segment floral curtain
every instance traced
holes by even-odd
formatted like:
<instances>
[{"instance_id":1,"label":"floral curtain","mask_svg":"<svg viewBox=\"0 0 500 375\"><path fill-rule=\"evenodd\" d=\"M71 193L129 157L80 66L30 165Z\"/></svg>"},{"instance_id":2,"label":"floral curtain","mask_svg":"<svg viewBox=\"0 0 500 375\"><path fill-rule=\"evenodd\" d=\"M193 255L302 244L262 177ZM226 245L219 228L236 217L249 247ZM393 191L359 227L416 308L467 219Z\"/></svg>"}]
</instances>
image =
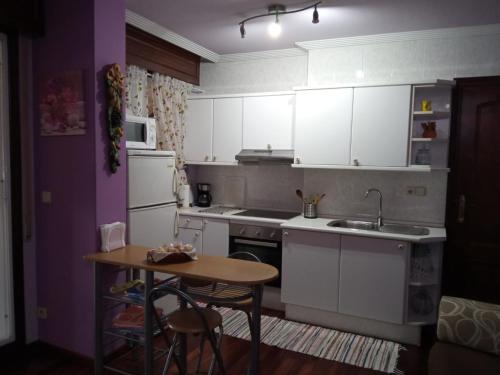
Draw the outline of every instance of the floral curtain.
<instances>
[{"instance_id":1,"label":"floral curtain","mask_svg":"<svg viewBox=\"0 0 500 375\"><path fill-rule=\"evenodd\" d=\"M149 116L148 103L148 74L146 70L137 66L129 65L126 71L126 85L125 98L127 111L133 115L138 116Z\"/></svg>"},{"instance_id":2,"label":"floral curtain","mask_svg":"<svg viewBox=\"0 0 500 375\"><path fill-rule=\"evenodd\" d=\"M157 124L157 149L162 150L171 150L176 152L176 164L179 171L179 181L182 185L187 183L186 174L184 170L184 164L185 160L184 153L184 140L186 129L185 117L187 106L187 99L188 95L191 91L192 85L170 77L154 73L152 78L151 91L151 104Z\"/></svg>"}]
</instances>

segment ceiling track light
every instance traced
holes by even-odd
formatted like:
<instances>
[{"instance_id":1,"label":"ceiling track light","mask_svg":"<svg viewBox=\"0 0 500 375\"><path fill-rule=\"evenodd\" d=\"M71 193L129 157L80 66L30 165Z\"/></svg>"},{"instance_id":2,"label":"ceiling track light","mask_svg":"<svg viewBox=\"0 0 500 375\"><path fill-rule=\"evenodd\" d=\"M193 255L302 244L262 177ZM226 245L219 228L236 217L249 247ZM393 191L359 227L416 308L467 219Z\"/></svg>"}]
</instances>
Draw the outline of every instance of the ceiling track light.
<instances>
[{"instance_id":1,"label":"ceiling track light","mask_svg":"<svg viewBox=\"0 0 500 375\"><path fill-rule=\"evenodd\" d=\"M278 4L272 5L268 7L268 13L249 17L243 20L239 23L240 27L240 34L242 39L246 37L245 23L252 20L257 18L266 17L270 16L275 17L275 21L269 25L268 31L271 36L275 38L281 33L281 26L279 20L279 16L289 14L301 12L309 9L314 8L313 14L312 23L315 24L319 23L319 16L318 12L317 7L322 2L320 1L299 9L287 11L285 5Z\"/></svg>"}]
</instances>

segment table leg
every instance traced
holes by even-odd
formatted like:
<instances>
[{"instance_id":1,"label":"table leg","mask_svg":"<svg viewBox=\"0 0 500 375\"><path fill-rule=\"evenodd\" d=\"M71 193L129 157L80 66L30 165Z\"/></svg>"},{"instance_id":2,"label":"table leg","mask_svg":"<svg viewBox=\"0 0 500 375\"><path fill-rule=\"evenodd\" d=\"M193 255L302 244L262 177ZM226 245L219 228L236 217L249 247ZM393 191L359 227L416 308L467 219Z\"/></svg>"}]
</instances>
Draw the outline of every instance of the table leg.
<instances>
[{"instance_id":1,"label":"table leg","mask_svg":"<svg viewBox=\"0 0 500 375\"><path fill-rule=\"evenodd\" d=\"M146 271L145 278L145 292L144 315L144 328L145 332L144 353L144 375L153 375L153 326L152 322L153 316L153 312L150 303L148 303L148 297L153 287L154 272L150 271Z\"/></svg>"},{"instance_id":2,"label":"table leg","mask_svg":"<svg viewBox=\"0 0 500 375\"><path fill-rule=\"evenodd\" d=\"M181 367L185 372L187 375L187 339L186 334L179 334L179 343L178 345L179 349L178 354L179 360ZM186 309L187 307L187 302L182 299L180 299L179 304L180 309ZM182 282L180 284L180 290L185 291L186 289Z\"/></svg>"},{"instance_id":3,"label":"table leg","mask_svg":"<svg viewBox=\"0 0 500 375\"><path fill-rule=\"evenodd\" d=\"M103 339L102 304L103 303L102 296L102 272L103 264L94 261L94 326L95 330L94 335L94 371L95 375L103 375Z\"/></svg>"},{"instance_id":4,"label":"table leg","mask_svg":"<svg viewBox=\"0 0 500 375\"><path fill-rule=\"evenodd\" d=\"M261 325L261 307L263 288L262 284L254 286L253 307L252 322L253 320L253 333L251 345L251 359L249 373L251 375L257 375L261 372L259 371L260 353L260 347Z\"/></svg>"}]
</instances>

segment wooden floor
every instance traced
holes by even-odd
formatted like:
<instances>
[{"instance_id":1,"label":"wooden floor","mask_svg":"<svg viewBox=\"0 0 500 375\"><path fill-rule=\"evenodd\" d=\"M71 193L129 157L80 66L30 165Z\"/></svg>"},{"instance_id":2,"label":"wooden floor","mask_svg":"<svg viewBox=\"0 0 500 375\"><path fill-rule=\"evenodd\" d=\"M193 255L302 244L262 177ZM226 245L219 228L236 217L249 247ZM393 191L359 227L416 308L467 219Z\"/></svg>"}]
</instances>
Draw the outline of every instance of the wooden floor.
<instances>
[{"instance_id":1,"label":"wooden floor","mask_svg":"<svg viewBox=\"0 0 500 375\"><path fill-rule=\"evenodd\" d=\"M44 344L36 344L31 346L25 354L18 358L3 359L0 368L0 375L93 375L92 361ZM339 363L273 347L261 344L261 375L268 375L368 375L379 375L384 373ZM227 375L244 375L249 361L250 342L227 336L223 337L222 352ZM428 349L430 345L430 340L424 340L423 347L404 345L407 349L400 352L398 369L404 371L405 375L426 375L426 365ZM133 358L129 355L115 360L114 364L125 369L142 373L142 367L136 367L136 363L141 360L140 355ZM198 357L197 338L189 337L189 344L188 363L192 364L189 371L193 372ZM202 365L202 371L207 371L211 356L210 350L205 350ZM155 374L161 374L163 358L155 363ZM168 374L177 374L176 368L173 364ZM269 315L278 315L269 311L265 311ZM162 345L162 341L158 338L157 344ZM424 337L433 337L432 332ZM106 371L106 375L115 373Z\"/></svg>"},{"instance_id":2,"label":"wooden floor","mask_svg":"<svg viewBox=\"0 0 500 375\"><path fill-rule=\"evenodd\" d=\"M261 345L261 374L266 375L270 374L277 375L287 375L291 374L298 375L378 375L382 373L309 356L268 346ZM42 344L33 347L28 355L2 363L0 370L1 375L93 375L93 370L90 360L80 358ZM248 354L250 349L249 342L231 337L225 337L223 343L223 354L227 375L239 375L244 374L249 358ZM407 346L408 350L401 352L398 368L408 375L425 375L426 350L420 348ZM189 352L188 361L195 364L198 352L194 349ZM119 365L129 369L135 367L127 360L121 359ZM210 355L207 350L205 354L202 369L207 369ZM156 374L161 374L161 361L156 366ZM168 374L175 374L177 369L173 366Z\"/></svg>"}]
</instances>

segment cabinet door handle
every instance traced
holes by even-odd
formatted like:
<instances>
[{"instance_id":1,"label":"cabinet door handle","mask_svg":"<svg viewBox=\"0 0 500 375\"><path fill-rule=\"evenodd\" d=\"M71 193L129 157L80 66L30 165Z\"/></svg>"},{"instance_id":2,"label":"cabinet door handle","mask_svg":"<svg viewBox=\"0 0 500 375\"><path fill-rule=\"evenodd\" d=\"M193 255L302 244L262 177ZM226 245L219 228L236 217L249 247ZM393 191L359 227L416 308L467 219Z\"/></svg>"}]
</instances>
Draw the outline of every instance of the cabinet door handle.
<instances>
[{"instance_id":1,"label":"cabinet door handle","mask_svg":"<svg viewBox=\"0 0 500 375\"><path fill-rule=\"evenodd\" d=\"M457 222L461 224L465 222L465 218L466 200L465 195L461 194L459 197L458 202L458 213Z\"/></svg>"},{"instance_id":2,"label":"cabinet door handle","mask_svg":"<svg viewBox=\"0 0 500 375\"><path fill-rule=\"evenodd\" d=\"M404 249L405 248L404 244L398 244L398 248L400 249Z\"/></svg>"},{"instance_id":3,"label":"cabinet door handle","mask_svg":"<svg viewBox=\"0 0 500 375\"><path fill-rule=\"evenodd\" d=\"M284 233L283 231L283 236L288 236L289 234L286 230Z\"/></svg>"}]
</instances>

